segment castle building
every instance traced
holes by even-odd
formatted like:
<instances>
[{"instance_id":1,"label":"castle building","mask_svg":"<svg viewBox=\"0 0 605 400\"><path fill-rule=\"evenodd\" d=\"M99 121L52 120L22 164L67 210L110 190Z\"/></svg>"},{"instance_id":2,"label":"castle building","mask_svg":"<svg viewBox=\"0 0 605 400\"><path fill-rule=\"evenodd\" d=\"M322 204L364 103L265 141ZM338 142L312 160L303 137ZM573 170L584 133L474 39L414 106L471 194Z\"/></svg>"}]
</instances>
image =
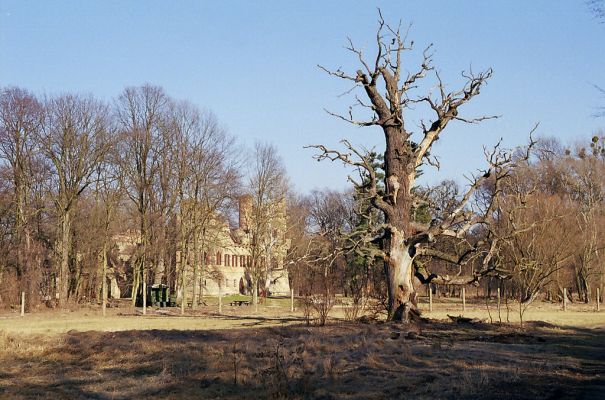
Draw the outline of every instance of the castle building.
<instances>
[{"instance_id":1,"label":"castle building","mask_svg":"<svg viewBox=\"0 0 605 400\"><path fill-rule=\"evenodd\" d=\"M189 304L192 300L194 283L194 263L197 263L197 293L199 297L209 295L252 294L253 273L259 280L259 289L273 295L288 294L290 290L288 273L283 263L289 246L289 241L286 237L286 206L283 200L275 204L268 213L269 217L263 223L264 229L262 235L258 235L253 227L255 223L252 211L252 197L243 195L239 200L239 215L237 228L231 228L227 220L216 213L205 213L206 220L199 222L203 214L198 205L188 202L184 204L184 221L178 220L177 226L190 233L194 231L192 227L194 223L198 224L196 231L198 234L195 242L192 234L182 235L189 238L184 242L180 241L173 259L176 265L169 269L173 278L169 279L172 293L176 290L178 302L182 298L183 288L182 272L184 271L186 300ZM119 298L121 294L131 295L133 262L140 256L140 238L137 233L130 231L114 236L116 247L116 255L108 272L108 280L111 298ZM256 269L252 269L253 254L257 255ZM186 257L182 256L182 244L186 249ZM185 269L181 268L184 261ZM197 254L193 253L197 247Z\"/></svg>"},{"instance_id":2,"label":"castle building","mask_svg":"<svg viewBox=\"0 0 605 400\"><path fill-rule=\"evenodd\" d=\"M252 273L263 275L258 286L273 295L288 294L290 290L288 273L284 266L284 261L290 242L285 238L286 228L286 214L285 201L278 202L271 213L270 225L261 241L253 238L252 219L252 199L248 195L239 198L239 223L236 229L231 229L227 221L217 216L206 225L210 228L198 238L198 243L203 243L198 252L197 259L199 264L198 283L199 292L203 295L249 294L252 289ZM192 261L193 257L192 250L193 246L191 238L187 244L189 252L185 269L187 298L191 298L193 291L194 269ZM261 246L262 257L256 271L252 271L252 245ZM177 251L177 270L180 270L182 257Z\"/></svg>"}]
</instances>

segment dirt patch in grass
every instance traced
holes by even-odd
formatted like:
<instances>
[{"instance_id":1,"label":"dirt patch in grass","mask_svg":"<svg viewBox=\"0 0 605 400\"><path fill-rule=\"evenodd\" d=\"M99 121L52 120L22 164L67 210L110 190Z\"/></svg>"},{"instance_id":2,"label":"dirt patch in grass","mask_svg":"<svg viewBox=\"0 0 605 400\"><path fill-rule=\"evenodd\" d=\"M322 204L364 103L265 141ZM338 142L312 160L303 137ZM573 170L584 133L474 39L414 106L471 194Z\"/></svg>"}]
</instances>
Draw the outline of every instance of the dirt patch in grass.
<instances>
[{"instance_id":1,"label":"dirt patch in grass","mask_svg":"<svg viewBox=\"0 0 605 400\"><path fill-rule=\"evenodd\" d=\"M20 399L37 398L91 398L95 399L160 398L250 399L269 398L357 399L410 398L453 399L464 398L507 399L602 398L605 393L605 336L602 330L563 328L546 324L534 324L521 331L517 327L484 324L468 325L440 322L411 327L392 324L358 324L340 323L324 327L293 326L202 331L160 330L110 332L70 332L54 336L0 334L0 398Z\"/></svg>"}]
</instances>

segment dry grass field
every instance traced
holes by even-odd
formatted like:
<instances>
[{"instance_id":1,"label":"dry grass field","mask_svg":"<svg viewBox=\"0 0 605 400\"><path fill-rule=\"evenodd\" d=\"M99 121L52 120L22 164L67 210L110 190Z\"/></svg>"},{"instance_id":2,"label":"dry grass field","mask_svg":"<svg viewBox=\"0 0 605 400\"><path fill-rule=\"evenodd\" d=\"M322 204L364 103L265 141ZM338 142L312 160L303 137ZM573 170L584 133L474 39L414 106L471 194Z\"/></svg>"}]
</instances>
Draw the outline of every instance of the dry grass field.
<instances>
[{"instance_id":1,"label":"dry grass field","mask_svg":"<svg viewBox=\"0 0 605 400\"><path fill-rule=\"evenodd\" d=\"M567 312L559 311L557 305L541 303L527 310L523 329L518 324L511 306L510 324L459 324L437 318L461 314L461 305L453 301L434 304L434 312L424 314L435 319L428 323L410 326L377 322L353 323L338 319L343 310L335 309L333 318L326 327L306 326L299 312L290 313L286 301L276 301L260 307L257 314L249 307L224 307L222 316L217 314L216 305L211 301L195 314L180 316L178 309L152 311L145 317L129 307L111 308L108 318L101 317L98 309L30 314L22 318L12 313L0 314L0 399L125 399L138 398L170 399L191 398L218 399L385 399L389 398L432 399L484 398L489 399L605 399L605 312L595 313L591 307L573 304ZM484 304L467 304L466 316L488 318ZM492 318L497 321L497 314L492 309Z\"/></svg>"}]
</instances>

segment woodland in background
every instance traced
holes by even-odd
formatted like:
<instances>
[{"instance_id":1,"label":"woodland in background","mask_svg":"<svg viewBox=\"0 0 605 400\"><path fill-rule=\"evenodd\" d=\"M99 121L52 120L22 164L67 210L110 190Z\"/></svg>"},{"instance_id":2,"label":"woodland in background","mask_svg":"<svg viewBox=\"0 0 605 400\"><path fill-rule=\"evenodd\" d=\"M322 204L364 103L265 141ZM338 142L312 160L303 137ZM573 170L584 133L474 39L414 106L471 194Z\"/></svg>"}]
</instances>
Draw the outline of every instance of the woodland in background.
<instances>
[{"instance_id":1,"label":"woodland in background","mask_svg":"<svg viewBox=\"0 0 605 400\"><path fill-rule=\"evenodd\" d=\"M213 229L218 229L215 216L234 221L238 196L258 193L258 243L271 232L263 232L263 201L273 202L287 196L289 252L286 262L295 293L309 299L319 298L327 314L336 294L349 296L355 305L386 309L386 288L383 265L374 256L375 243L365 242L362 232L383 223L380 213L369 211L367 196L358 191L340 192L325 189L303 195L287 192L285 170L273 146L263 144L250 151L238 145L210 112L202 112L188 102L171 99L160 87L146 86L127 88L110 104L90 96L68 94L41 98L21 88L2 88L0 108L0 305L17 305L20 291L26 291L27 308L88 302L101 303L106 270L127 276L131 285L121 295L128 297L139 290L142 280L176 287L181 277L176 257L188 237L197 237L202 231L206 242L197 244L199 252L212 247ZM604 289L605 257L605 137L597 135L568 146L551 137L538 140L529 159L514 170L497 194L487 179L464 209L469 213L485 208L482 202L494 196L492 235L496 236L490 258L492 274L475 280L488 297L499 287L504 296L528 304L539 296L558 302L565 287L572 301L593 301L596 288ZM467 252L487 234L479 228L468 231L462 242L439 241L437 248L460 258L448 261L427 255L417 256L416 262L445 277L472 276L484 258ZM444 181L435 186L414 186L415 195L425 200L413 208L413 223L424 224L441 219L461 204L465 189L453 181ZM120 234L138 238L136 254L130 263L120 270L117 249ZM448 295L456 293L456 285L436 285L433 290ZM372 154L379 181L383 181L381 156ZM255 161L247 175L242 162L249 153ZM188 215L188 201L201 205L200 213ZM187 261L204 267L202 258ZM259 265L264 256L260 247L257 252ZM177 224L184 219L191 224Z\"/></svg>"},{"instance_id":2,"label":"woodland in background","mask_svg":"<svg viewBox=\"0 0 605 400\"><path fill-rule=\"evenodd\" d=\"M285 169L273 145L258 143L252 151L242 148L221 126L214 115L187 102L172 99L158 86L128 87L109 104L89 95L69 94L40 98L26 90L13 87L3 88L0 97L0 224L2 232L0 247L0 305L18 304L20 291L26 292L26 309L43 304L51 307L84 302L101 303L107 296L107 273L118 275L130 284L120 292L123 297L131 297L134 302L144 283L163 283L174 289L184 279L183 266L192 264L195 275L203 268L206 258L201 256L217 245L220 230L236 217L237 201L243 195L250 195L253 205L248 231L254 246L249 272L253 278L266 270L264 246L270 234L271 208L285 197ZM118 245L126 243L134 249L127 261L120 257ZM199 288L194 284L193 295L198 295ZM177 254L188 255L177 261ZM246 159L249 168L242 168Z\"/></svg>"},{"instance_id":3,"label":"woodland in background","mask_svg":"<svg viewBox=\"0 0 605 400\"><path fill-rule=\"evenodd\" d=\"M596 135L588 140L566 147L555 138L543 138L536 141L530 158L513 170L506 183L497 194L493 194L494 186L488 181L481 186L467 206L468 211L485 209L485 201L494 201L491 248L477 251L478 244L485 242L488 232L480 227L468 232L462 241L444 240L437 243L435 248L456 257L448 261L441 257L418 256L419 271L425 269L450 279L452 285L432 284L433 293L445 296L459 296L461 286L468 284L476 287L481 296L494 297L499 287L504 298L519 302L525 307L541 295L544 300L560 302L566 288L569 301L591 302L595 300L597 287L603 294L605 267L605 142L603 135ZM300 252L300 261L295 264L297 273L292 275L309 291L329 298L331 293L341 293L352 298L354 305L365 306L374 304L380 312L388 309L383 263L372 255L372 251L357 245L368 225L381 225L379 212L369 213L360 193L325 190L299 197L295 208L304 209L308 232L298 234L293 252ZM454 181L446 180L435 186L414 187L415 195L425 200L413 213L414 222L421 225L444 217L460 205L466 190ZM489 275L480 274L487 251L491 251ZM414 283L419 294L426 293L419 276ZM476 277L470 282L457 282L457 277Z\"/></svg>"}]
</instances>

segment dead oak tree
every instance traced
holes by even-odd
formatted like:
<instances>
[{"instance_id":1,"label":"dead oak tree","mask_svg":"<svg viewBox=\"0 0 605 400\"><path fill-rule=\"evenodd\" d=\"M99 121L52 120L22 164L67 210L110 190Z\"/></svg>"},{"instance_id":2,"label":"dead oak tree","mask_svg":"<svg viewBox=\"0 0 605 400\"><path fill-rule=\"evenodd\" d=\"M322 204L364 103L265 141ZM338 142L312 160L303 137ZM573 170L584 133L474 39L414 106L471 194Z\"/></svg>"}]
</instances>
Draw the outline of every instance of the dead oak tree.
<instances>
[{"instance_id":1,"label":"dead oak tree","mask_svg":"<svg viewBox=\"0 0 605 400\"><path fill-rule=\"evenodd\" d=\"M344 139L345 151L329 149L322 145L308 146L319 150L316 160L338 160L359 170L365 178L361 181L349 178L358 191L365 193L371 206L384 214L384 222L357 242L356 247L370 242L379 243L380 247L373 250L374 256L383 259L388 290L389 320L406 320L418 314L412 277L417 276L423 283L464 284L476 281L485 270L475 272L473 276L441 276L416 268L415 258L421 255L440 258L458 264L466 262L477 246L473 244L463 254L448 254L430 247L437 237L445 235L463 240L474 227L485 222L491 214L495 204L491 202L480 213L470 212L469 205L474 193L485 181L490 180L494 186L493 194L497 194L499 182L506 177L515 160L512 155L496 146L492 151L485 151L489 167L472 178L467 191L461 196L460 203L446 217L421 226L412 222L411 213L417 201L413 189L419 169L424 165L436 165L436 160L429 155L430 149L451 121L474 123L493 117L465 118L459 114L460 108L474 98L492 75L492 69L479 73L462 73L465 83L459 91L447 92L439 74L432 64L431 46L425 49L420 67L414 72L406 72L402 60L403 54L412 50L413 42L409 42L400 27L388 26L379 11L379 24L376 37L376 54L371 61L349 38L347 49L355 55L361 67L355 74L349 74L339 69L334 71L320 66L328 74L353 83L354 87L349 93L360 87L365 96L355 96L356 106L369 111L371 118L364 120L355 120L351 106L347 115L328 113L356 126L381 128L385 139L384 162L380 167L384 173L384 186L380 184L377 170L370 152L356 148ZM419 137L406 122L408 110L425 104L433 115L431 122L421 121ZM435 78L436 94L417 94L420 83L427 77ZM491 250L486 250L488 262Z\"/></svg>"}]
</instances>

